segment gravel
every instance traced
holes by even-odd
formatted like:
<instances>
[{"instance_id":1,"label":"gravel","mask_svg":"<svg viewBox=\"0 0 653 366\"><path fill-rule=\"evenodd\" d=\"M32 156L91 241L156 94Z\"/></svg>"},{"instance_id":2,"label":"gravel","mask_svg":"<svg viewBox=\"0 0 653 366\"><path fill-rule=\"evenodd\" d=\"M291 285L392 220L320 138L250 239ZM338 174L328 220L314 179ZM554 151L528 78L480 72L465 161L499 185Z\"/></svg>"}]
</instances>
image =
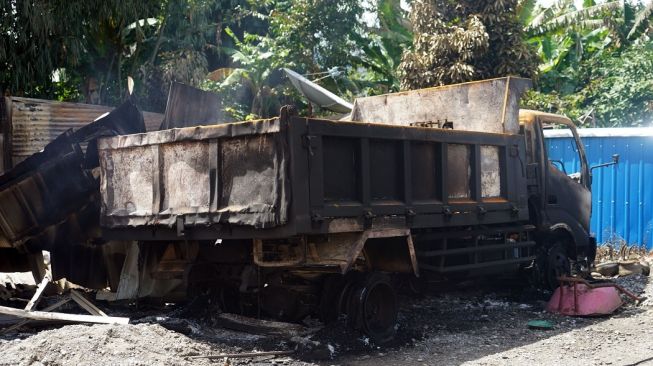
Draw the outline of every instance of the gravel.
<instances>
[{"instance_id":1,"label":"gravel","mask_svg":"<svg viewBox=\"0 0 653 366\"><path fill-rule=\"evenodd\" d=\"M629 302L611 317L593 318L571 318L543 312L548 295L532 290L520 283L494 280L459 284L447 288L430 288L424 296L400 295L401 308L397 339L389 345L377 345L360 333L347 329L342 322L327 326L310 334L290 337L254 335L219 328L208 317L195 318L180 310L142 313L140 321L131 315L138 324L120 325L71 325L43 330L29 329L25 332L0 336L0 365L194 365L223 364L224 360L192 359L191 356L278 350L297 350L289 357L260 357L253 359L230 359L229 364L329 365L333 364L382 366L389 365L523 365L528 363L540 365L623 365L634 364L653 356L653 303L646 300L639 307ZM631 276L617 279L618 283L636 293L651 297L653 289L645 276ZM527 327L528 320L549 320L554 326L554 330L532 330Z\"/></svg>"}]
</instances>

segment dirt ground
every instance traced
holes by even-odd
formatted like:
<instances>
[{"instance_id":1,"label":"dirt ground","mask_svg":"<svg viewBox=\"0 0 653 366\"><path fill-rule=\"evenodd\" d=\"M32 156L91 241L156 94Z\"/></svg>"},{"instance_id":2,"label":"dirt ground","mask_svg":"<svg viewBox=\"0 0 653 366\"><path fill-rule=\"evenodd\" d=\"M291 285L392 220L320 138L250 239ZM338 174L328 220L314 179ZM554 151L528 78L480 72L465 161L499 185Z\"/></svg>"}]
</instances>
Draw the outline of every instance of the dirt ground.
<instances>
[{"instance_id":1,"label":"dirt ground","mask_svg":"<svg viewBox=\"0 0 653 366\"><path fill-rule=\"evenodd\" d=\"M637 306L629 303L611 317L597 318L573 318L550 314L543 311L546 295L510 281L496 281L461 283L451 288L431 288L425 296L401 296L402 307L396 341L386 346L374 345L369 339L339 323L301 334L266 336L228 330L206 317L194 316L195 310L186 308L152 309L130 313L132 325L70 325L37 329L25 328L18 333L0 335L0 365L224 365L224 359L210 360L195 357L215 354L283 350L295 351L289 356L246 358L230 358L227 364L234 365L411 365L643 365L653 364L653 301L648 300ZM631 276L618 279L620 284L647 297L653 296L653 287L645 276ZM531 330L526 322L537 319L549 320L555 327L551 330ZM127 310L104 307L110 315L118 315Z\"/></svg>"}]
</instances>

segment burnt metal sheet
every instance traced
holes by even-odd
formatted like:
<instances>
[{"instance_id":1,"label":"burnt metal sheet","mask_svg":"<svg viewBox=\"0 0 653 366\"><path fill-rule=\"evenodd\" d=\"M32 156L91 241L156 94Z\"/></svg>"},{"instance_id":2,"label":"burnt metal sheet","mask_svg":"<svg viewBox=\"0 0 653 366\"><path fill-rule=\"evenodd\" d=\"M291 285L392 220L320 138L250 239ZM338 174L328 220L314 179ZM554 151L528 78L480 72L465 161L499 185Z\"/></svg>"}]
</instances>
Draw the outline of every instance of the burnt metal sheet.
<instances>
[{"instance_id":1,"label":"burnt metal sheet","mask_svg":"<svg viewBox=\"0 0 653 366\"><path fill-rule=\"evenodd\" d=\"M229 224L268 228L286 223L288 207L286 164L288 157L279 119L257 121L159 131L143 134L123 136L101 139L98 146L100 155L102 210L101 222L104 227L112 228L154 225L171 227L181 222L182 227L215 224Z\"/></svg>"},{"instance_id":2,"label":"burnt metal sheet","mask_svg":"<svg viewBox=\"0 0 653 366\"><path fill-rule=\"evenodd\" d=\"M462 144L449 144L447 154L448 159L447 180L448 199L472 199L471 189L473 184L472 177L472 163L471 146Z\"/></svg>"},{"instance_id":3,"label":"burnt metal sheet","mask_svg":"<svg viewBox=\"0 0 653 366\"><path fill-rule=\"evenodd\" d=\"M499 133L510 133L515 134L519 132L519 101L523 92L531 87L531 80L512 77L500 78L389 94L356 99L351 115L351 120L363 122L399 125L405 126L419 124L442 123L446 120L453 123L453 129L460 130Z\"/></svg>"},{"instance_id":4,"label":"burnt metal sheet","mask_svg":"<svg viewBox=\"0 0 653 366\"><path fill-rule=\"evenodd\" d=\"M13 272L28 272L32 270L30 261L30 257L20 252L13 248L0 248L0 269L4 272L10 273Z\"/></svg>"},{"instance_id":5,"label":"burnt metal sheet","mask_svg":"<svg viewBox=\"0 0 653 366\"><path fill-rule=\"evenodd\" d=\"M502 177L501 166L501 159L500 154L501 150L498 146L486 145L481 145L480 149L481 163L481 180L482 198L493 198L500 197L502 193L501 190L501 181Z\"/></svg>"},{"instance_id":6,"label":"burnt metal sheet","mask_svg":"<svg viewBox=\"0 0 653 366\"><path fill-rule=\"evenodd\" d=\"M347 273L359 256L364 256L370 267L379 270L391 272L412 272L419 276L413 245L409 229L377 229L355 232L337 233L327 236L312 236L275 240L266 240L254 239L252 249L252 258L255 264L261 267L274 268L296 266L320 267L324 271L339 272L343 274ZM383 254L393 253L389 258ZM386 239L381 242L375 239Z\"/></svg>"},{"instance_id":7,"label":"burnt metal sheet","mask_svg":"<svg viewBox=\"0 0 653 366\"><path fill-rule=\"evenodd\" d=\"M288 238L298 234L329 234L379 228L421 229L494 224L528 220L527 193L522 163L525 159L524 138L520 135L487 133L291 117L287 119L223 124L212 126L167 130L144 134L100 139L103 211L102 215L103 235L108 238L132 238L140 240L179 239L180 235L193 240L224 238ZM277 183L286 198L280 208L293 214L278 214L288 219L262 227L247 226L251 218L234 211L242 220L232 220L237 216L217 216L219 209L232 198L233 191L225 193L222 174L233 164L231 156L238 157L236 166L244 171L256 171L262 181L269 182L273 177L262 173L278 157L266 153L269 140L258 135L273 135L287 152L283 155L288 167L281 176L285 181ZM238 198L226 207L252 207L269 192L248 183L236 184ZM166 185L180 187L189 183L177 174L170 174L174 165L195 183L193 189L205 191L186 198L188 188L177 188L184 196L167 198ZM466 198L451 196L449 190L454 171L467 180ZM449 157L449 146L463 145L469 154L467 163ZM198 152L192 156L205 156L203 163L176 153L185 149L174 144L188 144L187 149ZM117 161L145 160L122 172L115 172L123 163ZM231 142L234 154L220 150L223 142ZM205 170L207 165L215 164L215 181ZM183 222L173 220L175 211L180 210ZM250 169L248 159L262 165ZM237 182L228 175L226 181Z\"/></svg>"},{"instance_id":8,"label":"burnt metal sheet","mask_svg":"<svg viewBox=\"0 0 653 366\"><path fill-rule=\"evenodd\" d=\"M9 98L0 97L0 138L2 142L0 145L0 174L11 166L11 153L9 148L11 135L10 116L9 112L8 105Z\"/></svg>"},{"instance_id":9,"label":"burnt metal sheet","mask_svg":"<svg viewBox=\"0 0 653 366\"><path fill-rule=\"evenodd\" d=\"M5 144L3 153L8 155L9 164L13 166L33 154L40 151L50 142L69 129L76 130L92 122L105 113L111 112L114 108L105 106L17 97L4 97L5 112L0 106L0 115L4 116L0 121L5 132ZM161 114L146 112L143 113L146 130L157 130L163 118ZM5 169L10 169L9 165L5 164Z\"/></svg>"},{"instance_id":10,"label":"burnt metal sheet","mask_svg":"<svg viewBox=\"0 0 653 366\"><path fill-rule=\"evenodd\" d=\"M80 143L93 143L98 136L120 133L143 132L143 120L139 110L130 102L126 102L106 116L76 131L68 130L46 145L43 151L30 156L8 172L0 176L0 241L10 246L28 251L51 250L58 245L69 245L77 240L86 241L88 232L98 228L99 210L96 200L98 193L98 183L91 170L97 166L97 158L93 159L83 152Z\"/></svg>"},{"instance_id":11,"label":"burnt metal sheet","mask_svg":"<svg viewBox=\"0 0 653 366\"><path fill-rule=\"evenodd\" d=\"M227 118L220 108L221 100L217 94L205 91L177 82L171 84L167 102L164 120L161 124L160 130L204 125L210 125L227 122Z\"/></svg>"},{"instance_id":12,"label":"burnt metal sheet","mask_svg":"<svg viewBox=\"0 0 653 366\"><path fill-rule=\"evenodd\" d=\"M311 141L310 166L310 210L315 220L347 217L370 218L393 215L404 216L412 227L455 226L461 224L497 223L503 221L523 220L528 218L526 186L521 164L525 150L521 135L485 133L428 128L355 123L342 121L308 120L308 137ZM391 172L387 176L378 171Z\"/></svg>"},{"instance_id":13,"label":"burnt metal sheet","mask_svg":"<svg viewBox=\"0 0 653 366\"><path fill-rule=\"evenodd\" d=\"M79 145L71 139L71 133L67 132L61 135L45 148L43 152L34 155L20 163L15 169L0 177L0 235L15 248L40 235L48 228L59 223L78 208L88 204L96 186L94 179L90 173L83 169L84 156ZM42 249L50 249L48 244L44 244Z\"/></svg>"}]
</instances>

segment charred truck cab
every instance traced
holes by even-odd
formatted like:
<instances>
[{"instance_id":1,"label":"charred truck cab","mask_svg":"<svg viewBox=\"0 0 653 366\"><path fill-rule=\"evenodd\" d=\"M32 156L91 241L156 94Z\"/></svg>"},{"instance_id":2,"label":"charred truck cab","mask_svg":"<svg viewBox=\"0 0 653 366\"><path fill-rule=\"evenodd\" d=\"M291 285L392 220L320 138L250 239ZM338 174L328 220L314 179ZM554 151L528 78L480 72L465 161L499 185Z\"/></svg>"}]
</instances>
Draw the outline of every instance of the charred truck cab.
<instances>
[{"instance_id":1,"label":"charred truck cab","mask_svg":"<svg viewBox=\"0 0 653 366\"><path fill-rule=\"evenodd\" d=\"M174 129L100 139L98 145L101 174L101 223L106 253L116 259L106 268L114 299L184 296L188 293L211 293L219 300L222 310L295 321L312 314L329 323L344 314L352 327L362 330L378 342L389 341L396 331L397 305L394 288L396 278L435 278L443 280L532 269L551 287L559 274L570 272L572 264L587 267L594 257L595 244L588 234L590 209L590 177L582 146L572 123L564 117L529 111L519 112L519 98L531 83L525 79L505 78L358 99L346 121L294 116L291 108L283 108L279 118ZM581 163L579 174L569 177L549 162L542 129L552 123L561 124L572 130Z\"/></svg>"},{"instance_id":2,"label":"charred truck cab","mask_svg":"<svg viewBox=\"0 0 653 366\"><path fill-rule=\"evenodd\" d=\"M542 273L545 285L553 289L557 283L556 277L570 270L570 263L577 271L587 271L596 254L596 240L589 234L591 209L591 176L583 144L572 121L564 116L529 110L520 110L520 125L526 141L527 161L527 171L530 220L538 229L536 234L543 252L539 259L548 263L540 263L540 268L547 268L548 273ZM561 128L568 129L573 137L570 148L574 155L574 161L578 162L576 172L566 172L563 162L549 160L543 131L549 128Z\"/></svg>"}]
</instances>

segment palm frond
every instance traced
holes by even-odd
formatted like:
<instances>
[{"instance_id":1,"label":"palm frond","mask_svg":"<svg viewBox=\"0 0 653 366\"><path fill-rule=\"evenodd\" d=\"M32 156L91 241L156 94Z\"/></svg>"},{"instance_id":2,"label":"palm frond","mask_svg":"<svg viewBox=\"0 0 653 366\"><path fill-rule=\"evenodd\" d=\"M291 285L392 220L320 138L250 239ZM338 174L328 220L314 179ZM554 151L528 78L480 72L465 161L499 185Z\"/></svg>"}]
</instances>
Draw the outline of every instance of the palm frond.
<instances>
[{"instance_id":1,"label":"palm frond","mask_svg":"<svg viewBox=\"0 0 653 366\"><path fill-rule=\"evenodd\" d=\"M632 27L627 36L628 39L632 39L636 38L641 35L641 33L646 31L648 27L650 19L653 15L653 0L650 0L646 6L640 11L637 14L635 18L633 27Z\"/></svg>"},{"instance_id":2,"label":"palm frond","mask_svg":"<svg viewBox=\"0 0 653 366\"><path fill-rule=\"evenodd\" d=\"M379 0L378 5L378 16L382 29L383 29L395 35L399 41L409 41L412 39L412 35L409 29L410 27L404 15L405 11L401 8L401 4L400 0Z\"/></svg>"},{"instance_id":3,"label":"palm frond","mask_svg":"<svg viewBox=\"0 0 653 366\"><path fill-rule=\"evenodd\" d=\"M541 10L541 12L534 16L532 20L530 22L527 28L527 31L537 29L539 28L549 20L554 14L553 8L551 7L549 8L545 8Z\"/></svg>"},{"instance_id":4,"label":"palm frond","mask_svg":"<svg viewBox=\"0 0 653 366\"><path fill-rule=\"evenodd\" d=\"M607 26L607 23L605 19L586 19L588 20L583 20L578 23L579 27L583 29L586 29L595 30L602 27Z\"/></svg>"},{"instance_id":5,"label":"palm frond","mask_svg":"<svg viewBox=\"0 0 653 366\"><path fill-rule=\"evenodd\" d=\"M545 21L546 18L537 19L538 22L533 21L529 28L539 34L559 29L563 29L572 26L576 26L583 27L587 26L591 29L596 29L592 27L600 26L598 22L587 22L590 20L594 20L594 18L605 15L607 13L616 13L623 12L624 5L623 1L613 1L596 5L565 13Z\"/></svg>"},{"instance_id":6,"label":"palm frond","mask_svg":"<svg viewBox=\"0 0 653 366\"><path fill-rule=\"evenodd\" d=\"M517 7L517 13L520 21L524 26L528 25L533 18L535 9L537 5L537 0L520 0Z\"/></svg>"}]
</instances>

